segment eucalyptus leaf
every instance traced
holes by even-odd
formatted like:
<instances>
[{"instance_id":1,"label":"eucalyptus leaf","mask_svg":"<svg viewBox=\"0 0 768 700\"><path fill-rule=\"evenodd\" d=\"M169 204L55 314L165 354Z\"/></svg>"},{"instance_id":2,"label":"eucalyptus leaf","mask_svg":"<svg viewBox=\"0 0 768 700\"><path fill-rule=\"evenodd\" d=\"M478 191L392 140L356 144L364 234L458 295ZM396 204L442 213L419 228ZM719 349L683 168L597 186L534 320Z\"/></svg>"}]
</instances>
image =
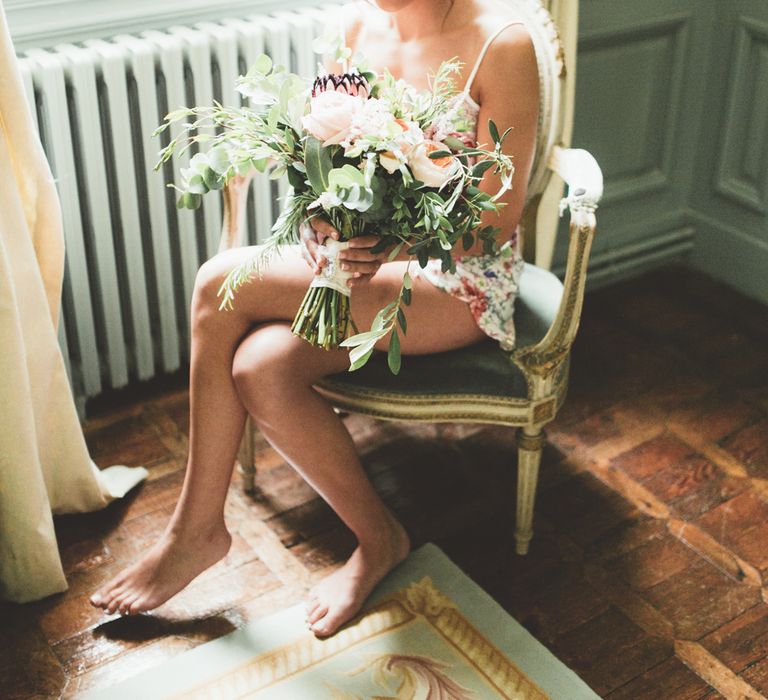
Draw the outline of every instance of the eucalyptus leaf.
<instances>
[{"instance_id":1,"label":"eucalyptus leaf","mask_svg":"<svg viewBox=\"0 0 768 700\"><path fill-rule=\"evenodd\" d=\"M494 161L489 159L479 160L473 167L471 173L473 178L481 178L487 170L494 166Z\"/></svg>"},{"instance_id":2,"label":"eucalyptus leaf","mask_svg":"<svg viewBox=\"0 0 768 700\"><path fill-rule=\"evenodd\" d=\"M373 330L361 333L351 336L340 343L340 347L356 347L368 343L372 340L374 343L380 338L386 335L386 330Z\"/></svg>"},{"instance_id":3,"label":"eucalyptus leaf","mask_svg":"<svg viewBox=\"0 0 768 700\"><path fill-rule=\"evenodd\" d=\"M389 367L391 372L396 375L399 373L401 365L401 348L399 338L397 331L393 329L390 340L387 358Z\"/></svg>"},{"instance_id":4,"label":"eucalyptus leaf","mask_svg":"<svg viewBox=\"0 0 768 700\"><path fill-rule=\"evenodd\" d=\"M407 320L402 308L398 308L397 317L399 323L401 327L404 334L408 333L407 332Z\"/></svg>"},{"instance_id":5,"label":"eucalyptus leaf","mask_svg":"<svg viewBox=\"0 0 768 700\"><path fill-rule=\"evenodd\" d=\"M491 137L495 143L500 143L500 138L498 128L493 120L489 120L488 126Z\"/></svg>"},{"instance_id":6,"label":"eucalyptus leaf","mask_svg":"<svg viewBox=\"0 0 768 700\"><path fill-rule=\"evenodd\" d=\"M249 73L259 74L265 76L269 73L272 67L272 60L267 54L260 54L257 58L250 70Z\"/></svg>"},{"instance_id":7,"label":"eucalyptus leaf","mask_svg":"<svg viewBox=\"0 0 768 700\"><path fill-rule=\"evenodd\" d=\"M357 369L365 363L373 351L376 340L371 340L352 349L349 354L351 363L350 370Z\"/></svg>"},{"instance_id":8,"label":"eucalyptus leaf","mask_svg":"<svg viewBox=\"0 0 768 700\"><path fill-rule=\"evenodd\" d=\"M325 148L319 140L312 136L308 136L304 148L304 162L309 180L316 193L321 194L329 190L329 174L333 168L333 165L329 149Z\"/></svg>"},{"instance_id":9,"label":"eucalyptus leaf","mask_svg":"<svg viewBox=\"0 0 768 700\"><path fill-rule=\"evenodd\" d=\"M399 242L391 251L388 256L388 262L393 261L397 257L401 250L404 244L403 242Z\"/></svg>"},{"instance_id":10,"label":"eucalyptus leaf","mask_svg":"<svg viewBox=\"0 0 768 700\"><path fill-rule=\"evenodd\" d=\"M354 371L360 368L366 364L373 352L373 348L370 348L366 353L358 357L357 356L353 362L351 358L352 353L350 353L350 357L351 363L348 371Z\"/></svg>"}]
</instances>

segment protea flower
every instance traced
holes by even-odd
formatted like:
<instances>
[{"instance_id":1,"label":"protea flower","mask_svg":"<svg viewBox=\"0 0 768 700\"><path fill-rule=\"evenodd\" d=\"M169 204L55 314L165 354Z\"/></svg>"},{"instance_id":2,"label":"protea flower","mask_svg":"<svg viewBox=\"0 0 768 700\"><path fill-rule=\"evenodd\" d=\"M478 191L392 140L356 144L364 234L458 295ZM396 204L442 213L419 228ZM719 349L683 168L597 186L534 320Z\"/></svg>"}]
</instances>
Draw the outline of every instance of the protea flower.
<instances>
[{"instance_id":1,"label":"protea flower","mask_svg":"<svg viewBox=\"0 0 768 700\"><path fill-rule=\"evenodd\" d=\"M367 80L359 73L355 71L341 74L330 73L317 77L313 83L311 96L314 97L322 92L331 91L341 92L353 96L367 98L370 94L370 87Z\"/></svg>"}]
</instances>

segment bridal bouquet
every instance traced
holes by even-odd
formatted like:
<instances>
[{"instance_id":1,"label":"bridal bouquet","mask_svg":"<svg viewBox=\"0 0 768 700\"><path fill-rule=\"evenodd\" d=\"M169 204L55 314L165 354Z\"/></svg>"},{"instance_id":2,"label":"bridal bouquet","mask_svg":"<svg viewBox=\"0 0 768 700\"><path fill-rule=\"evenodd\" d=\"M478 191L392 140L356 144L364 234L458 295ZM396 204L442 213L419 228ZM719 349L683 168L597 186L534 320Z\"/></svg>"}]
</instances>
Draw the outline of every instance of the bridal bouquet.
<instances>
[{"instance_id":1,"label":"bridal bouquet","mask_svg":"<svg viewBox=\"0 0 768 700\"><path fill-rule=\"evenodd\" d=\"M178 150L205 143L208 149L196 153L182 172L179 207L197 208L206 192L220 189L231 179L255 169L277 179L285 174L291 186L283 210L256 256L232 271L221 287L222 308L231 308L238 288L249 280L283 244L299 243L299 225L322 215L340 232L340 241L329 239L321 250L328 262L313 280L293 322L292 331L314 345L325 348L350 347L350 370L365 365L377 341L390 333L388 364L394 374L401 368L398 327L403 334L408 329L402 306L410 304L412 281L407 265L399 295L379 311L370 330L360 333L350 318L349 273L340 269L337 256L352 237L376 233L381 239L372 252L389 251L389 261L404 251L424 268L431 257L441 259L443 271L455 270L454 251L460 242L465 251L480 239L485 253L496 253L495 227L479 227L482 211L500 209L499 197L510 187L514 167L501 148L509 129L501 136L495 124L489 121L492 149L480 148L470 137L471 126L461 114L453 78L462 65L457 59L444 62L430 81L430 90L419 91L385 71L379 75L368 69L359 55L350 65L349 51L338 42L334 49L343 73L319 75L311 84L262 55L238 84L238 90L248 98L248 106L183 108L168 115L156 135L176 121L194 118L162 151L158 168ZM490 168L500 175L502 187L494 196L476 186Z\"/></svg>"}]
</instances>

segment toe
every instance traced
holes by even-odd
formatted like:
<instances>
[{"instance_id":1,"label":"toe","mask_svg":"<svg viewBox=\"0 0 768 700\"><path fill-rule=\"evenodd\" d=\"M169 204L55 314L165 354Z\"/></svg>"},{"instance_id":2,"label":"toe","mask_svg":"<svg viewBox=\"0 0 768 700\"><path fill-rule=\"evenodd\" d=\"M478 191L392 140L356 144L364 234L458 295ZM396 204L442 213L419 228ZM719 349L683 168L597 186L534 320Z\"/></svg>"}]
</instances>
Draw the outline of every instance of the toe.
<instances>
[{"instance_id":1,"label":"toe","mask_svg":"<svg viewBox=\"0 0 768 700\"><path fill-rule=\"evenodd\" d=\"M112 589L102 596L102 607L108 606L115 598L122 597L126 591L125 586L114 586Z\"/></svg>"},{"instance_id":2,"label":"toe","mask_svg":"<svg viewBox=\"0 0 768 700\"><path fill-rule=\"evenodd\" d=\"M121 589L115 593L113 597L106 603L105 609L109 614L113 614L118 611L122 603L128 596L130 592Z\"/></svg>"},{"instance_id":3,"label":"toe","mask_svg":"<svg viewBox=\"0 0 768 700\"><path fill-rule=\"evenodd\" d=\"M141 598L137 598L132 601L129 605L127 609L127 614L131 615L135 615L143 612L142 604L143 602Z\"/></svg>"},{"instance_id":4,"label":"toe","mask_svg":"<svg viewBox=\"0 0 768 700\"><path fill-rule=\"evenodd\" d=\"M317 622L323 618L328 612L328 607L320 604L316 606L312 613L307 617L307 621L310 626L313 626Z\"/></svg>"},{"instance_id":5,"label":"toe","mask_svg":"<svg viewBox=\"0 0 768 700\"><path fill-rule=\"evenodd\" d=\"M124 591L124 587L121 583L120 585L113 585L107 588L107 586L98 593L100 601L98 606L106 610L115 598L121 596Z\"/></svg>"},{"instance_id":6,"label":"toe","mask_svg":"<svg viewBox=\"0 0 768 700\"><path fill-rule=\"evenodd\" d=\"M313 631L320 636L328 636L334 634L342 624L348 620L350 616L345 617L343 616L328 614L312 627Z\"/></svg>"},{"instance_id":7,"label":"toe","mask_svg":"<svg viewBox=\"0 0 768 700\"><path fill-rule=\"evenodd\" d=\"M360 608L360 605L356 604L354 600L345 600L342 605L334 606L333 610L324 616L313 628L317 633L323 636L327 636L333 634L343 625L353 618Z\"/></svg>"},{"instance_id":8,"label":"toe","mask_svg":"<svg viewBox=\"0 0 768 700\"><path fill-rule=\"evenodd\" d=\"M126 579L125 572L122 572L121 574L113 578L100 588L91 596L90 600L92 604L98 607L104 607L112 597L115 591L121 589Z\"/></svg>"},{"instance_id":9,"label":"toe","mask_svg":"<svg viewBox=\"0 0 768 700\"><path fill-rule=\"evenodd\" d=\"M91 596L90 599L91 604L97 607L105 608L112 598L112 593L115 588L114 586L105 586Z\"/></svg>"},{"instance_id":10,"label":"toe","mask_svg":"<svg viewBox=\"0 0 768 700\"><path fill-rule=\"evenodd\" d=\"M119 613L122 615L130 615L130 607L137 597L137 595L130 595L123 598L118 608Z\"/></svg>"},{"instance_id":11,"label":"toe","mask_svg":"<svg viewBox=\"0 0 768 700\"><path fill-rule=\"evenodd\" d=\"M135 614L148 612L155 609L164 602L151 592L146 592L137 598L130 606L130 614Z\"/></svg>"},{"instance_id":12,"label":"toe","mask_svg":"<svg viewBox=\"0 0 768 700\"><path fill-rule=\"evenodd\" d=\"M310 628L318 637L322 637L327 636L333 631L324 619L319 622L315 624L310 626Z\"/></svg>"}]
</instances>

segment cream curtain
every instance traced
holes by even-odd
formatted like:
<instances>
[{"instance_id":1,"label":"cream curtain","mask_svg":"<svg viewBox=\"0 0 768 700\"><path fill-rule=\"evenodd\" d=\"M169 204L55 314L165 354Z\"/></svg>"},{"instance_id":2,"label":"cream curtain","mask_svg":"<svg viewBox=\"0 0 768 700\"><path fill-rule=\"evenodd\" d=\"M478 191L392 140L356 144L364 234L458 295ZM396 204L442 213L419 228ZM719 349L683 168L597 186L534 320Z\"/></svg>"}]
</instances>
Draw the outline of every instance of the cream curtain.
<instances>
[{"instance_id":1,"label":"cream curtain","mask_svg":"<svg viewBox=\"0 0 768 700\"><path fill-rule=\"evenodd\" d=\"M0 378L0 598L22 603L65 590L67 586L58 553L51 514L95 510L120 497L148 475L145 469L116 466L100 471L90 459L77 416L57 338L56 329L63 273L64 251L61 219L57 192L26 103L4 11L0 1Z\"/></svg>"}]
</instances>

